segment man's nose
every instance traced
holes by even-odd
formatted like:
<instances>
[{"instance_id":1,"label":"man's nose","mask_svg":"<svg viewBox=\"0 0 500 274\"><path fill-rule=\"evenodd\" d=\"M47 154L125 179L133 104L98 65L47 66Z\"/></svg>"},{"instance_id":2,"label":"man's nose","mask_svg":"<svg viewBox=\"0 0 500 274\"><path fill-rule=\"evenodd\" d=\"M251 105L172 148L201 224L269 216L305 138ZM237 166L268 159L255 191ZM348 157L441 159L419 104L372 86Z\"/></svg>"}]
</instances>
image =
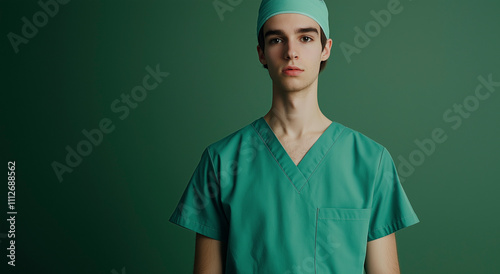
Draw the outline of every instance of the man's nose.
<instances>
[{"instance_id":1,"label":"man's nose","mask_svg":"<svg viewBox=\"0 0 500 274\"><path fill-rule=\"evenodd\" d=\"M287 47L286 45L285 55L285 59L294 59L298 58L298 54L297 47L298 46L295 41L289 41L286 43Z\"/></svg>"}]
</instances>

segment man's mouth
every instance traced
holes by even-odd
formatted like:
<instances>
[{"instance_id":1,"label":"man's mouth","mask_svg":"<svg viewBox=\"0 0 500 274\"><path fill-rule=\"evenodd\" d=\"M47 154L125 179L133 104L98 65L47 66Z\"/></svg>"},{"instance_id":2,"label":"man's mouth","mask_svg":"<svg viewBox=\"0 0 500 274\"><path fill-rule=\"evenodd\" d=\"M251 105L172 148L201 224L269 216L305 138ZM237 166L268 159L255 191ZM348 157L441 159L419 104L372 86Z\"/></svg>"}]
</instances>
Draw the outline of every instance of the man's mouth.
<instances>
[{"instance_id":1,"label":"man's mouth","mask_svg":"<svg viewBox=\"0 0 500 274\"><path fill-rule=\"evenodd\" d=\"M294 66L288 66L284 68L283 71L283 72L288 71L304 71L298 67Z\"/></svg>"},{"instance_id":2,"label":"man's mouth","mask_svg":"<svg viewBox=\"0 0 500 274\"><path fill-rule=\"evenodd\" d=\"M302 73L304 71L298 67L294 66L288 66L284 68L282 72L287 75L290 76L296 76Z\"/></svg>"}]
</instances>

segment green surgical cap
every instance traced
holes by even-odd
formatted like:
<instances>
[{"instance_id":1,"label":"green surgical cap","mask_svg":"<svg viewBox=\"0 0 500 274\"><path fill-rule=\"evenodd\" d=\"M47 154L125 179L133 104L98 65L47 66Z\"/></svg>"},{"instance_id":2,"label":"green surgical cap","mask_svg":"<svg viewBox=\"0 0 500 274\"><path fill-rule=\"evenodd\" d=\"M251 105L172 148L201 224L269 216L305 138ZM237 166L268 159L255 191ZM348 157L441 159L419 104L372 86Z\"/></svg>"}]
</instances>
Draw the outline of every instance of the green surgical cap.
<instances>
[{"instance_id":1,"label":"green surgical cap","mask_svg":"<svg viewBox=\"0 0 500 274\"><path fill-rule=\"evenodd\" d=\"M295 13L305 15L315 20L322 29L328 40L329 36L328 10L324 0L262 0L259 10L259 13L257 23L257 37L260 30L266 21L274 15L286 13Z\"/></svg>"}]
</instances>

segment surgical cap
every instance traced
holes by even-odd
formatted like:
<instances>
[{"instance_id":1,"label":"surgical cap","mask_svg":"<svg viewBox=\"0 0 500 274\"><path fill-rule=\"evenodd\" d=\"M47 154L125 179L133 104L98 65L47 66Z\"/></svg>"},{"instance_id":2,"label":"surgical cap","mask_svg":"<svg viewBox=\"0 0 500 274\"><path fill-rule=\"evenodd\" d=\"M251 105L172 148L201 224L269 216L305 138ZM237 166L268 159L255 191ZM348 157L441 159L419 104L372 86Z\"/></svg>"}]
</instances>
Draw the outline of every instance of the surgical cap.
<instances>
[{"instance_id":1,"label":"surgical cap","mask_svg":"<svg viewBox=\"0 0 500 274\"><path fill-rule=\"evenodd\" d=\"M257 37L259 34L260 30L266 21L273 16L284 13L295 13L305 15L315 20L322 29L328 40L329 36L328 10L324 0L262 0L259 10L259 13L257 23Z\"/></svg>"}]
</instances>

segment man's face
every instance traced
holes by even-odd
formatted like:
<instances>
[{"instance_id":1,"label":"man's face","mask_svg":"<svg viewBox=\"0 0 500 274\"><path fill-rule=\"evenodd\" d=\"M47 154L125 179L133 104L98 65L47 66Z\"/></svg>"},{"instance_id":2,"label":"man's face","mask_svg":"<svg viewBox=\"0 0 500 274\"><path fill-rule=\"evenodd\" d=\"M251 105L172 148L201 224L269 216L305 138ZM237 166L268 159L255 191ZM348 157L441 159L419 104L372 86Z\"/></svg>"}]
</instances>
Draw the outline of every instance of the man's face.
<instances>
[{"instance_id":1,"label":"man's face","mask_svg":"<svg viewBox=\"0 0 500 274\"><path fill-rule=\"evenodd\" d=\"M307 16L293 13L285 13L276 15L267 20L263 27L265 49L265 53L257 46L259 55L259 59L262 64L267 64L269 73L274 85L276 85L284 90L293 91L299 91L308 87L316 81L319 73L319 69L321 61L327 60L330 54L331 43L331 39L328 40L323 51L321 43L320 27L314 20ZM290 71L285 70L289 66L295 66L300 70Z\"/></svg>"}]
</instances>

